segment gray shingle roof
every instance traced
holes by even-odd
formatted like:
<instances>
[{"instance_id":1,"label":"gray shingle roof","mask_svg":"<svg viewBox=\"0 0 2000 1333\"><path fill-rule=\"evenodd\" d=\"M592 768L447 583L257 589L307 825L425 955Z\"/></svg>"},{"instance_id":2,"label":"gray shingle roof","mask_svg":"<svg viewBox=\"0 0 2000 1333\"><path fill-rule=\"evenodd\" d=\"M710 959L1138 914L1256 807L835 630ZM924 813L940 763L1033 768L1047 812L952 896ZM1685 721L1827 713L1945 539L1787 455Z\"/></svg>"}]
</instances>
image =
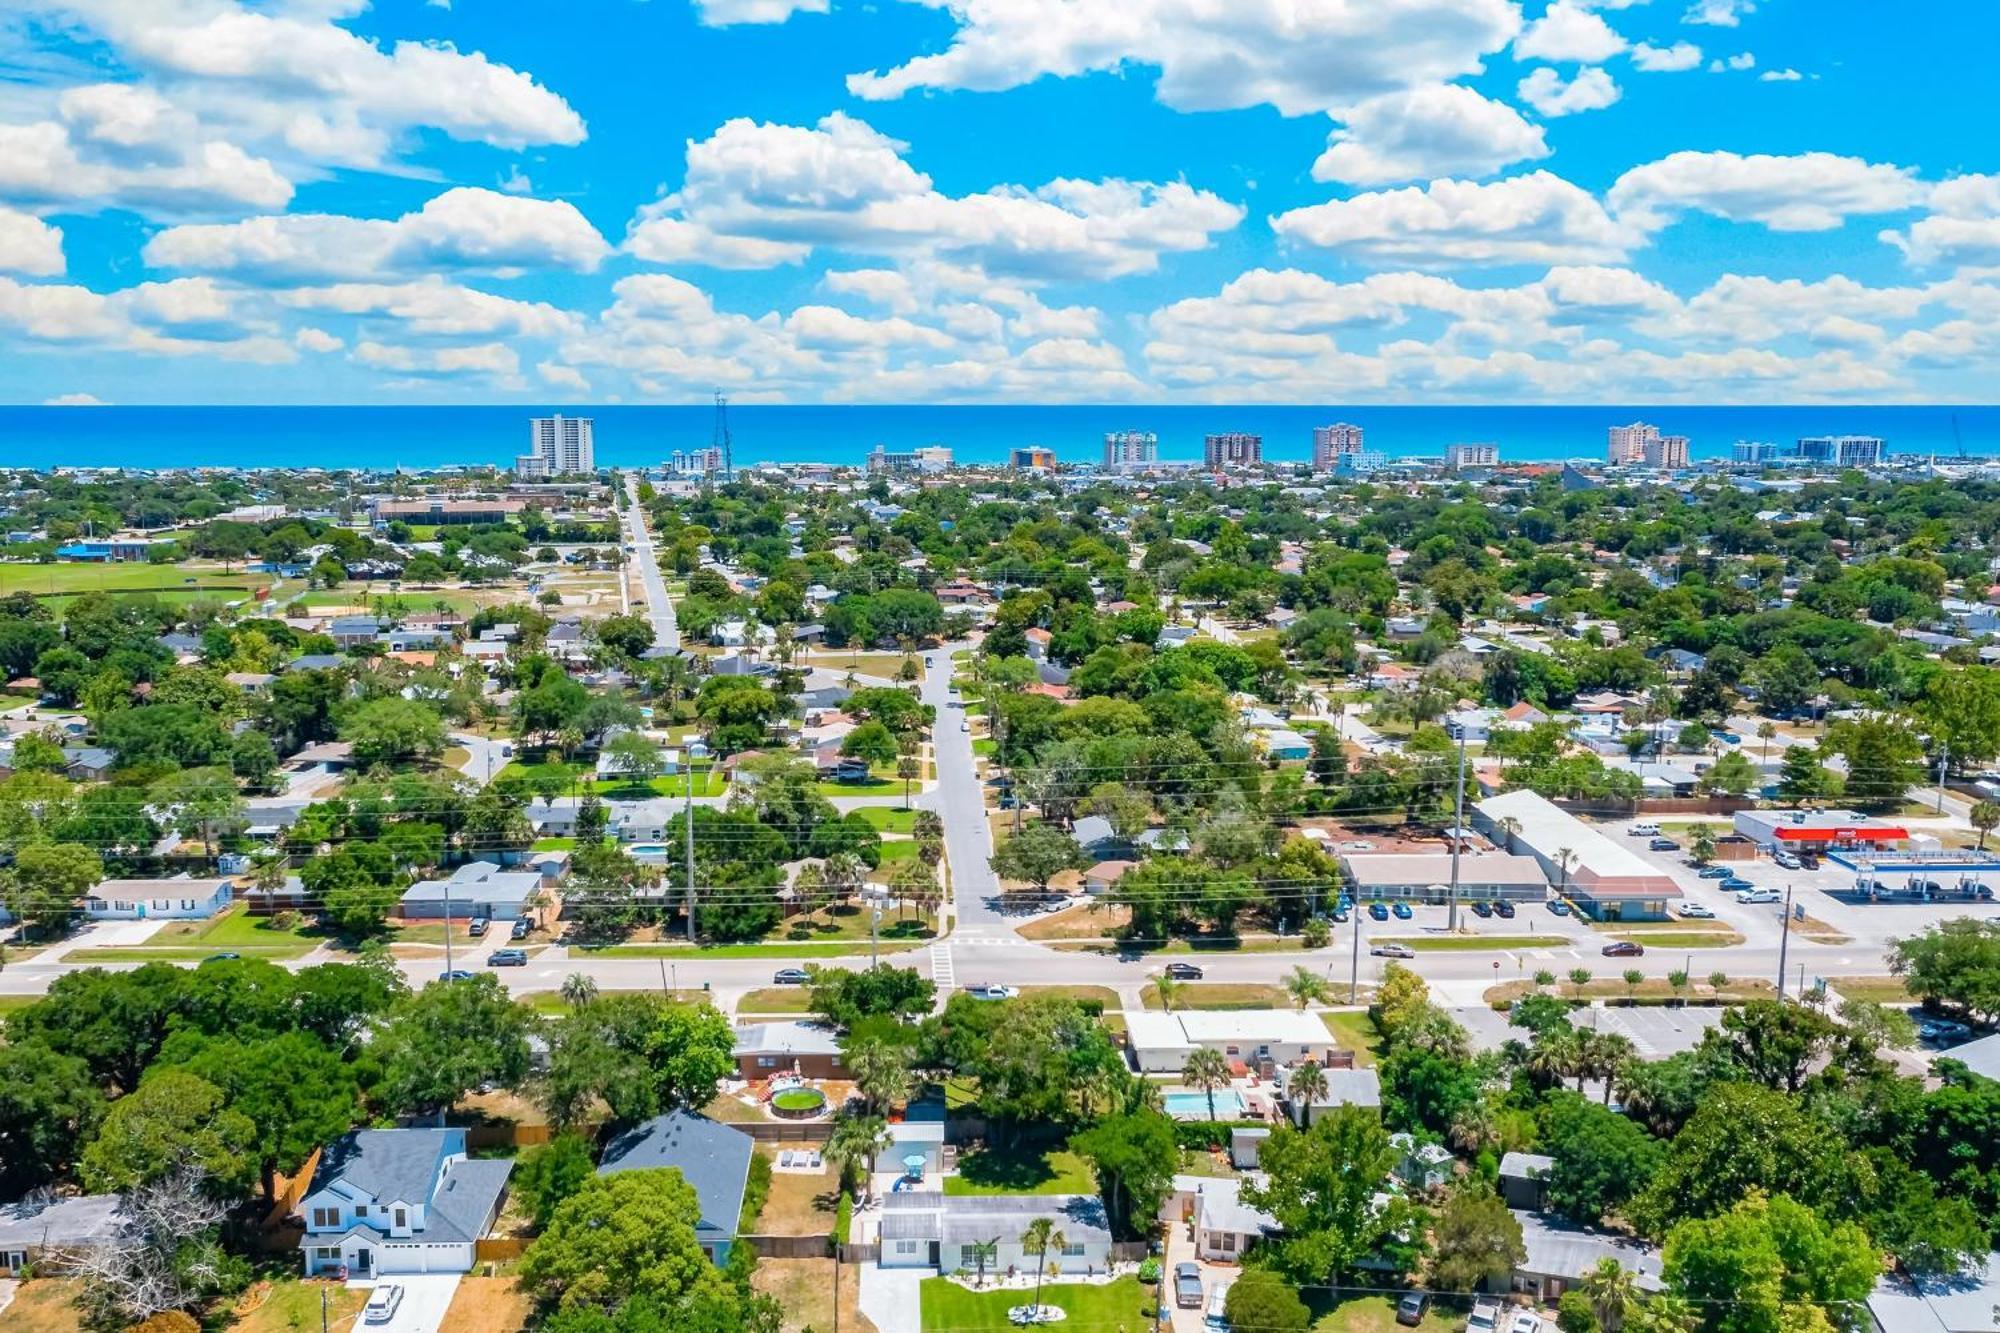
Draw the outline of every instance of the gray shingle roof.
<instances>
[{"instance_id":1,"label":"gray shingle roof","mask_svg":"<svg viewBox=\"0 0 2000 1333\"><path fill-rule=\"evenodd\" d=\"M124 1219L118 1195L94 1195L61 1199L23 1200L0 1206L0 1248L39 1249L46 1247L70 1247L104 1242L115 1235Z\"/></svg>"},{"instance_id":2,"label":"gray shingle roof","mask_svg":"<svg viewBox=\"0 0 2000 1333\"><path fill-rule=\"evenodd\" d=\"M681 1109L621 1132L606 1148L597 1173L605 1175L627 1170L677 1168L697 1195L700 1214L696 1232L713 1238L736 1235L754 1145L749 1136L729 1126Z\"/></svg>"},{"instance_id":3,"label":"gray shingle roof","mask_svg":"<svg viewBox=\"0 0 2000 1333\"><path fill-rule=\"evenodd\" d=\"M511 1159L467 1159L453 1165L447 1172L428 1208L423 1238L427 1241L476 1240L483 1236L514 1164Z\"/></svg>"},{"instance_id":4,"label":"gray shingle roof","mask_svg":"<svg viewBox=\"0 0 2000 1333\"><path fill-rule=\"evenodd\" d=\"M457 1128L360 1130L349 1132L323 1150L307 1194L311 1194L341 1181L383 1203L399 1200L410 1202L428 1201L439 1174L439 1165L448 1154L465 1152L465 1131Z\"/></svg>"}]
</instances>

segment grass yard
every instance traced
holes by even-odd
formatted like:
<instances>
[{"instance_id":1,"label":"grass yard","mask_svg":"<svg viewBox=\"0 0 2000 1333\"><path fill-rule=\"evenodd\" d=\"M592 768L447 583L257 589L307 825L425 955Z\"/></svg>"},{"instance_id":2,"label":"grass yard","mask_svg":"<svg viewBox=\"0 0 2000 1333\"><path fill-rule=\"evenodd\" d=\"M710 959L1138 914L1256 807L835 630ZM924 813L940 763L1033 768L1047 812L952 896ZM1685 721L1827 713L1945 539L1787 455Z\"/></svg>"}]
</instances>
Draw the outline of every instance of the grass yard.
<instances>
[{"instance_id":1,"label":"grass yard","mask_svg":"<svg viewBox=\"0 0 2000 1333\"><path fill-rule=\"evenodd\" d=\"M297 926L287 929L274 925L275 918L249 916L246 906L238 902L208 921L174 921L162 926L140 949L199 946L211 952L221 950L272 958L289 958L301 956L326 940L323 935Z\"/></svg>"},{"instance_id":2,"label":"grass yard","mask_svg":"<svg viewBox=\"0 0 2000 1333\"><path fill-rule=\"evenodd\" d=\"M1691 950L1695 949L1732 947L1744 943L1744 936L1732 930L1653 930L1641 931L1626 929L1615 932L1619 938L1658 948Z\"/></svg>"},{"instance_id":3,"label":"grass yard","mask_svg":"<svg viewBox=\"0 0 2000 1333\"><path fill-rule=\"evenodd\" d=\"M945 1195L1014 1195L1091 1194L1097 1189L1093 1171L1080 1157L1063 1149L1040 1151L1030 1148L1003 1150L987 1148L960 1155L957 1175L943 1177Z\"/></svg>"},{"instance_id":4,"label":"grass yard","mask_svg":"<svg viewBox=\"0 0 2000 1333\"><path fill-rule=\"evenodd\" d=\"M656 944L621 944L578 950L589 957L657 958L747 958L802 959L842 957L867 952L865 934L861 941L841 940L822 942L780 942L699 946ZM896 941L885 939L880 943L880 952L885 955L923 947L921 941Z\"/></svg>"},{"instance_id":5,"label":"grass yard","mask_svg":"<svg viewBox=\"0 0 2000 1333\"><path fill-rule=\"evenodd\" d=\"M665 994L676 1003L693 1005L710 1002L713 998L712 994L698 989L683 988L669 992L663 987L641 988L606 988L598 992L599 998L638 994L651 995ZM519 996L519 1000L537 1013L552 1016L570 1013L571 1007L558 991L539 991Z\"/></svg>"},{"instance_id":6,"label":"grass yard","mask_svg":"<svg viewBox=\"0 0 2000 1333\"><path fill-rule=\"evenodd\" d=\"M984 757L989 757L997 752L997 742L989 737L981 737L972 742L973 754Z\"/></svg>"},{"instance_id":7,"label":"grass yard","mask_svg":"<svg viewBox=\"0 0 2000 1333\"><path fill-rule=\"evenodd\" d=\"M838 651L814 651L807 657L801 657L800 665L843 673L851 671L859 675L880 677L895 681L906 657L899 653L853 653ZM920 656L915 658L920 668L922 664Z\"/></svg>"},{"instance_id":8,"label":"grass yard","mask_svg":"<svg viewBox=\"0 0 2000 1333\"><path fill-rule=\"evenodd\" d=\"M0 1017L28 1007L36 1003L43 997L38 994L11 994L9 995L0 995Z\"/></svg>"},{"instance_id":9,"label":"grass yard","mask_svg":"<svg viewBox=\"0 0 2000 1333\"><path fill-rule=\"evenodd\" d=\"M916 860L917 846L913 840L884 841L880 847L881 868L885 871L904 861Z\"/></svg>"},{"instance_id":10,"label":"grass yard","mask_svg":"<svg viewBox=\"0 0 2000 1333\"><path fill-rule=\"evenodd\" d=\"M892 768L885 777L879 769L871 780L852 782L826 780L815 783L815 793L828 798L873 796L901 796L905 788L902 780L894 778Z\"/></svg>"},{"instance_id":11,"label":"grass yard","mask_svg":"<svg viewBox=\"0 0 2000 1333\"><path fill-rule=\"evenodd\" d=\"M237 1333L286 1333L319 1325L323 1292L326 1299L326 1314L329 1325L339 1325L357 1317L369 1293L329 1281L308 1282L299 1278L253 1284L236 1305L229 1328Z\"/></svg>"},{"instance_id":12,"label":"grass yard","mask_svg":"<svg viewBox=\"0 0 2000 1333\"><path fill-rule=\"evenodd\" d=\"M770 943L793 943L850 940L865 946L871 931L870 910L850 903L787 918L769 939ZM897 940L928 940L936 935L934 919L913 915L901 916L885 912L877 931L880 940L886 943Z\"/></svg>"},{"instance_id":13,"label":"grass yard","mask_svg":"<svg viewBox=\"0 0 2000 1333\"><path fill-rule=\"evenodd\" d=\"M1467 936L1437 936L1373 937L1366 942L1372 945L1392 943L1403 945L1419 952L1493 951L1561 947L1570 944L1568 937L1550 936L1471 935Z\"/></svg>"},{"instance_id":14,"label":"grass yard","mask_svg":"<svg viewBox=\"0 0 2000 1333\"><path fill-rule=\"evenodd\" d=\"M1213 1010L1241 1010L1291 1007L1293 1002L1289 994L1280 986L1258 983L1223 983L1181 982L1175 1005L1176 1009ZM1157 985L1149 982L1142 990L1142 1003L1145 1008L1155 1010L1164 1009Z\"/></svg>"},{"instance_id":15,"label":"grass yard","mask_svg":"<svg viewBox=\"0 0 2000 1333\"><path fill-rule=\"evenodd\" d=\"M533 1310L533 1302L518 1286L512 1277L484 1277L468 1275L460 1279L452 1301L439 1327L439 1333L513 1333L526 1327Z\"/></svg>"},{"instance_id":16,"label":"grass yard","mask_svg":"<svg viewBox=\"0 0 2000 1333\"><path fill-rule=\"evenodd\" d=\"M1129 922L1129 908L1090 901L1042 916L1018 928L1018 933L1030 940L1093 939L1107 938Z\"/></svg>"},{"instance_id":17,"label":"grass yard","mask_svg":"<svg viewBox=\"0 0 2000 1333\"><path fill-rule=\"evenodd\" d=\"M115 593L152 593L185 597L198 595L232 598L250 596L254 590L271 586L276 580L269 573L252 573L200 561L157 566L146 562L56 562L48 564L0 562L0 596L22 591L41 597L73 595L99 590Z\"/></svg>"},{"instance_id":18,"label":"grass yard","mask_svg":"<svg viewBox=\"0 0 2000 1333\"><path fill-rule=\"evenodd\" d=\"M917 811L897 807L871 806L861 808L853 812L879 833L913 834Z\"/></svg>"},{"instance_id":19,"label":"grass yard","mask_svg":"<svg viewBox=\"0 0 2000 1333\"><path fill-rule=\"evenodd\" d=\"M1903 978L1890 976L1886 977L1837 977L1827 979L1831 989L1845 999L1890 1005L1906 1005L1914 1002L1915 997L1911 995Z\"/></svg>"},{"instance_id":20,"label":"grass yard","mask_svg":"<svg viewBox=\"0 0 2000 1333\"><path fill-rule=\"evenodd\" d=\"M1096 1002L1102 1004L1108 1013L1114 1013L1119 1009L1120 1002L1116 991L1108 987L1093 985L1030 985L1019 986L1022 996L1055 995L1081 1002Z\"/></svg>"},{"instance_id":21,"label":"grass yard","mask_svg":"<svg viewBox=\"0 0 2000 1333\"><path fill-rule=\"evenodd\" d=\"M1098 1333L1152 1333L1155 1326L1150 1314L1154 1301L1148 1290L1131 1276L1104 1285L1054 1284L1042 1288L1041 1303L1061 1307L1069 1317L1057 1326ZM972 1292L943 1277L924 1279L920 1287L921 1327L925 1330L948 1330L952 1333L1013 1333L1007 1310L1030 1301L1032 1293L1019 1289Z\"/></svg>"},{"instance_id":22,"label":"grass yard","mask_svg":"<svg viewBox=\"0 0 2000 1333\"><path fill-rule=\"evenodd\" d=\"M1394 1299L1383 1294L1350 1299L1323 1316L1312 1325L1312 1333L1398 1333L1407 1326L1397 1324ZM1457 1315L1434 1306L1417 1325L1418 1333L1451 1333L1460 1327Z\"/></svg>"},{"instance_id":23,"label":"grass yard","mask_svg":"<svg viewBox=\"0 0 2000 1333\"><path fill-rule=\"evenodd\" d=\"M1355 1064L1360 1067L1373 1066L1381 1051L1382 1037L1367 1011L1344 1010L1323 1012L1321 1017L1330 1034L1343 1048L1355 1051Z\"/></svg>"},{"instance_id":24,"label":"grass yard","mask_svg":"<svg viewBox=\"0 0 2000 1333\"><path fill-rule=\"evenodd\" d=\"M0 1315L0 1326L12 1333L77 1333L81 1328L80 1318L72 1301L73 1281L65 1279L40 1279L23 1282L17 1289L13 1300Z\"/></svg>"},{"instance_id":25,"label":"grass yard","mask_svg":"<svg viewBox=\"0 0 2000 1333\"><path fill-rule=\"evenodd\" d=\"M756 989L746 993L735 1008L738 1014L805 1014L811 1012L809 988L804 986L774 986Z\"/></svg>"}]
</instances>

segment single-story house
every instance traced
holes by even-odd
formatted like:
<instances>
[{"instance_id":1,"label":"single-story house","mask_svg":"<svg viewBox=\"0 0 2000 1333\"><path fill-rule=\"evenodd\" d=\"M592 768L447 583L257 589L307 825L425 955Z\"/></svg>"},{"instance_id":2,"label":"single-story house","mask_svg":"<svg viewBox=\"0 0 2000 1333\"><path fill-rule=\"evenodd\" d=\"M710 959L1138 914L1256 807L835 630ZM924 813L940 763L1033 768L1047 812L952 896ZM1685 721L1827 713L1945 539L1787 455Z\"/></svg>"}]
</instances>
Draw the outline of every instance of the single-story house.
<instances>
[{"instance_id":1,"label":"single-story house","mask_svg":"<svg viewBox=\"0 0 2000 1333\"><path fill-rule=\"evenodd\" d=\"M1309 758L1311 751L1311 741L1290 729L1274 729L1259 733L1259 741L1263 749L1272 759L1280 761L1300 761Z\"/></svg>"},{"instance_id":2,"label":"single-story house","mask_svg":"<svg viewBox=\"0 0 2000 1333\"><path fill-rule=\"evenodd\" d=\"M1381 1091L1379 1077L1374 1069L1350 1068L1326 1068L1322 1070L1327 1086L1325 1092L1302 1106L1296 1098L1288 1100L1294 1123L1309 1126L1323 1116L1345 1106L1359 1106L1378 1110L1381 1106Z\"/></svg>"},{"instance_id":3,"label":"single-story house","mask_svg":"<svg viewBox=\"0 0 2000 1333\"><path fill-rule=\"evenodd\" d=\"M1571 1225L1535 1212L1516 1210L1512 1213L1521 1226L1527 1256L1511 1275L1511 1289L1552 1305L1563 1292L1580 1284L1603 1258L1611 1258L1635 1274L1639 1287L1650 1292L1661 1289L1661 1257L1656 1249L1627 1238Z\"/></svg>"},{"instance_id":4,"label":"single-story house","mask_svg":"<svg viewBox=\"0 0 2000 1333\"><path fill-rule=\"evenodd\" d=\"M406 890L400 900L399 914L405 919L479 918L510 919L524 915L532 898L542 887L542 874L532 870L507 870L492 862L480 860L461 865L448 878L423 881Z\"/></svg>"},{"instance_id":5,"label":"single-story house","mask_svg":"<svg viewBox=\"0 0 2000 1333\"><path fill-rule=\"evenodd\" d=\"M1084 853L1101 861L1124 855L1130 851L1129 844L1117 836L1108 818L1093 815L1076 819L1072 825L1072 835Z\"/></svg>"},{"instance_id":6,"label":"single-story house","mask_svg":"<svg viewBox=\"0 0 2000 1333\"><path fill-rule=\"evenodd\" d=\"M1919 1284L1884 1276L1866 1301L1873 1333L1995 1333L2000 1330L2000 1252L1991 1252L1982 1265L1960 1276L1927 1279Z\"/></svg>"},{"instance_id":7,"label":"single-story house","mask_svg":"<svg viewBox=\"0 0 2000 1333\"><path fill-rule=\"evenodd\" d=\"M1083 886L1086 892L1093 895L1101 895L1113 889L1127 872L1135 868L1136 862L1123 859L1111 859L1096 863L1083 872Z\"/></svg>"},{"instance_id":8,"label":"single-story house","mask_svg":"<svg viewBox=\"0 0 2000 1333\"><path fill-rule=\"evenodd\" d=\"M73 781L83 782L104 780L110 773L116 762L116 755L107 748L95 746L64 746L63 751L65 763L65 775Z\"/></svg>"},{"instance_id":9,"label":"single-story house","mask_svg":"<svg viewBox=\"0 0 2000 1333\"><path fill-rule=\"evenodd\" d=\"M942 1273L980 1269L978 1246L994 1245L985 1265L986 1272L1032 1271L1045 1264L1067 1273L1101 1272L1110 1265L1112 1237L1103 1204L1096 1195L963 1196L921 1191L907 1191L884 1196L880 1232L879 1262L882 1267L930 1268ZM1067 1241L1060 1251L1041 1258L1023 1251L1020 1238L1033 1220L1044 1217L1052 1221Z\"/></svg>"},{"instance_id":10,"label":"single-story house","mask_svg":"<svg viewBox=\"0 0 2000 1333\"><path fill-rule=\"evenodd\" d=\"M1324 1065L1334 1063L1335 1044L1319 1016L1286 1009L1260 1009L1227 1011L1124 1011L1128 1041L1137 1068L1143 1073L1179 1073L1191 1051L1198 1046L1213 1049L1246 1066L1266 1062L1291 1066L1311 1059Z\"/></svg>"},{"instance_id":11,"label":"single-story house","mask_svg":"<svg viewBox=\"0 0 2000 1333\"><path fill-rule=\"evenodd\" d=\"M2000 1034L1993 1034L1951 1049L1946 1057L1964 1064L1970 1072L1990 1080L2000 1082Z\"/></svg>"},{"instance_id":12,"label":"single-story house","mask_svg":"<svg viewBox=\"0 0 2000 1333\"><path fill-rule=\"evenodd\" d=\"M1554 1169L1554 1158L1546 1155L1511 1151L1503 1155L1498 1172L1500 1194L1510 1208L1539 1212L1544 1204L1547 1177Z\"/></svg>"},{"instance_id":13,"label":"single-story house","mask_svg":"<svg viewBox=\"0 0 2000 1333\"><path fill-rule=\"evenodd\" d=\"M24 1199L0 1206L0 1276L16 1276L31 1265L44 1273L63 1268L66 1262L89 1251L115 1243L125 1220L120 1196L100 1194L62 1198L44 1197Z\"/></svg>"},{"instance_id":14,"label":"single-story house","mask_svg":"<svg viewBox=\"0 0 2000 1333\"><path fill-rule=\"evenodd\" d=\"M794 1074L817 1079L846 1079L850 1077L842 1061L838 1033L824 1025L800 1021L778 1021L739 1025L733 1052L741 1079L760 1082L779 1074Z\"/></svg>"},{"instance_id":15,"label":"single-story house","mask_svg":"<svg viewBox=\"0 0 2000 1333\"><path fill-rule=\"evenodd\" d=\"M685 1110L676 1110L620 1132L605 1149L597 1172L602 1176L628 1170L668 1168L678 1170L696 1193L699 1214L695 1222L696 1237L711 1262L722 1266L737 1232L754 1144L744 1132Z\"/></svg>"},{"instance_id":16,"label":"single-story house","mask_svg":"<svg viewBox=\"0 0 2000 1333\"><path fill-rule=\"evenodd\" d=\"M225 674L224 681L247 696L254 696L266 693L276 678L274 674L259 672L231 672Z\"/></svg>"},{"instance_id":17,"label":"single-story house","mask_svg":"<svg viewBox=\"0 0 2000 1333\"><path fill-rule=\"evenodd\" d=\"M197 879L183 876L166 879L106 879L85 894L84 915L92 920L184 919L209 919L233 900L233 884L228 878L212 877Z\"/></svg>"},{"instance_id":18,"label":"single-story house","mask_svg":"<svg viewBox=\"0 0 2000 1333\"><path fill-rule=\"evenodd\" d=\"M307 1276L344 1268L351 1277L437 1272L467 1273L474 1266L476 1242L490 1230L499 1212L512 1160L469 1158L463 1128L410 1128L351 1131L323 1149L299 1208L307 1226L300 1242Z\"/></svg>"},{"instance_id":19,"label":"single-story house","mask_svg":"<svg viewBox=\"0 0 2000 1333\"><path fill-rule=\"evenodd\" d=\"M1160 1213L1162 1222L1189 1226L1198 1259L1228 1262L1238 1261L1255 1242L1280 1229L1274 1217L1241 1201L1240 1195L1244 1180L1178 1175Z\"/></svg>"}]
</instances>

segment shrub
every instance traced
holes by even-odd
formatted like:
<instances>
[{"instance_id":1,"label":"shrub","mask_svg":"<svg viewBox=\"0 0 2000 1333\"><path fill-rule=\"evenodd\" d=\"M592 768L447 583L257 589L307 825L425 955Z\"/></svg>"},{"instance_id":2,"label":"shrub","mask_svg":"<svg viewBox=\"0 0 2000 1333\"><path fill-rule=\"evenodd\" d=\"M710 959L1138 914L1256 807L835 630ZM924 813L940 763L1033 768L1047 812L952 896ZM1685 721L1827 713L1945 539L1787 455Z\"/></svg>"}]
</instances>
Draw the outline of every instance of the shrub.
<instances>
[{"instance_id":1,"label":"shrub","mask_svg":"<svg viewBox=\"0 0 2000 1333\"><path fill-rule=\"evenodd\" d=\"M843 1192L838 1202L832 1233L834 1243L843 1245L848 1243L851 1227L853 1204L852 1196Z\"/></svg>"},{"instance_id":2,"label":"shrub","mask_svg":"<svg viewBox=\"0 0 2000 1333\"><path fill-rule=\"evenodd\" d=\"M1268 1122L1251 1120L1210 1122L1201 1121L1176 1121L1173 1128L1176 1142L1183 1149L1202 1150L1227 1149L1232 1129L1239 1128L1270 1128Z\"/></svg>"}]
</instances>

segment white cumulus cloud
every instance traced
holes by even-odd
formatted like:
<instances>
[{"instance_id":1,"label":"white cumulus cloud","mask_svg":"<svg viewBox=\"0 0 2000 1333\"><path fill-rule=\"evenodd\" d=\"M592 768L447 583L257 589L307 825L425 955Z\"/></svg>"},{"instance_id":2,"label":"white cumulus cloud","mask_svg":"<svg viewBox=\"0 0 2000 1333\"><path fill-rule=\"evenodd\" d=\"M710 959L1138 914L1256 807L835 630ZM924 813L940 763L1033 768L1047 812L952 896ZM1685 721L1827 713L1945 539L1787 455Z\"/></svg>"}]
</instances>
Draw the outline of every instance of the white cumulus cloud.
<instances>
[{"instance_id":1,"label":"white cumulus cloud","mask_svg":"<svg viewBox=\"0 0 2000 1333\"><path fill-rule=\"evenodd\" d=\"M1926 190L1909 169L1823 152L1781 155L1683 151L1629 170L1616 180L1606 198L1620 218L1653 231L1681 212L1700 211L1735 221L1756 222L1778 231L1822 231L1840 226L1848 216L1901 211L1920 203Z\"/></svg>"},{"instance_id":2,"label":"white cumulus cloud","mask_svg":"<svg viewBox=\"0 0 2000 1333\"><path fill-rule=\"evenodd\" d=\"M31 215L0 206L0 270L35 276L57 276L65 271L61 230Z\"/></svg>"},{"instance_id":3,"label":"white cumulus cloud","mask_svg":"<svg viewBox=\"0 0 2000 1333\"><path fill-rule=\"evenodd\" d=\"M1617 102L1622 94L1619 86L1605 70L1599 67L1585 67L1566 83L1554 69L1544 66L1534 70L1518 84L1517 94L1543 116L1552 118L1606 108Z\"/></svg>"},{"instance_id":4,"label":"white cumulus cloud","mask_svg":"<svg viewBox=\"0 0 2000 1333\"><path fill-rule=\"evenodd\" d=\"M1677 41L1669 46L1661 47L1642 42L1635 45L1630 54L1634 67L1645 72L1679 72L1694 69L1700 66L1703 54L1700 47L1687 41Z\"/></svg>"},{"instance_id":5,"label":"white cumulus cloud","mask_svg":"<svg viewBox=\"0 0 2000 1333\"><path fill-rule=\"evenodd\" d=\"M1509 107L1461 85L1447 84L1381 95L1335 114L1342 125L1331 133L1328 147L1316 161L1311 172L1316 180L1375 185L1447 176L1474 177L1487 176L1517 162L1538 160L1550 154L1542 131Z\"/></svg>"},{"instance_id":6,"label":"white cumulus cloud","mask_svg":"<svg viewBox=\"0 0 2000 1333\"><path fill-rule=\"evenodd\" d=\"M1622 258L1637 239L1631 230L1612 218L1592 194L1544 170L1485 184L1453 180L1436 180L1426 186L1363 194L1285 212L1271 219L1274 229L1288 241L1379 262L1460 264L1483 263L1591 263Z\"/></svg>"},{"instance_id":7,"label":"white cumulus cloud","mask_svg":"<svg viewBox=\"0 0 2000 1333\"><path fill-rule=\"evenodd\" d=\"M1596 64L1626 50L1628 43L1598 13L1576 0L1554 0L1540 18L1531 23L1513 43L1516 60L1536 59L1559 63Z\"/></svg>"}]
</instances>

